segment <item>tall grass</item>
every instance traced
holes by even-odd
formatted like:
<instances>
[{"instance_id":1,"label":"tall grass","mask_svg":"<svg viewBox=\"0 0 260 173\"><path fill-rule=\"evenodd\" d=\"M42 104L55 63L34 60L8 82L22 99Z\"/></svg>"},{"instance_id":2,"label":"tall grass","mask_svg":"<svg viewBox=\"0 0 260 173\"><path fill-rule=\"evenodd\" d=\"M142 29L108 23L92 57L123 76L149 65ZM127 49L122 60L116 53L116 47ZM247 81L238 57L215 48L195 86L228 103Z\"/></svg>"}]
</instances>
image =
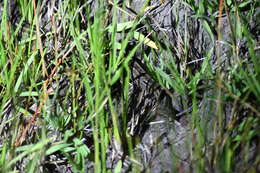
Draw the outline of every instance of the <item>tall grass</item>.
<instances>
[{"instance_id":1,"label":"tall grass","mask_svg":"<svg viewBox=\"0 0 260 173\"><path fill-rule=\"evenodd\" d=\"M52 172L51 166L58 170L80 172L147 172L154 172L145 161L145 154L152 153L153 146L149 146L152 151L140 150L140 144L144 143L143 138L145 133L139 129L144 129L155 120L158 107L151 106L154 98L159 106L163 96L168 98L175 115L165 115L177 123L183 118L188 122L186 126L188 132L186 136L188 156L187 160L188 166L182 166L183 160L173 157L173 170L189 172L258 172L260 159L259 154L259 104L260 98L259 57L259 3L255 1L195 1L191 0L170 2L158 1L157 5L147 0L139 10L129 10L129 3L115 1L52 1L18 0L14 3L4 0L1 4L0 65L0 152L0 172ZM168 14L173 13L171 27L174 38L170 37L160 23L153 23L155 19L152 12L164 7L170 4ZM143 64L140 67L153 83L149 90L144 87L140 93L133 89L142 82L136 82L143 72L136 73L135 63ZM173 154L180 149L170 142ZM154 91L152 86L162 93L157 97ZM147 100L141 96L146 92L150 94ZM155 144L163 140L159 139L150 139ZM134 110L144 103L143 110ZM141 95L139 100L135 95ZM137 115L131 115L132 111ZM147 112L144 116L141 112Z\"/></svg>"}]
</instances>

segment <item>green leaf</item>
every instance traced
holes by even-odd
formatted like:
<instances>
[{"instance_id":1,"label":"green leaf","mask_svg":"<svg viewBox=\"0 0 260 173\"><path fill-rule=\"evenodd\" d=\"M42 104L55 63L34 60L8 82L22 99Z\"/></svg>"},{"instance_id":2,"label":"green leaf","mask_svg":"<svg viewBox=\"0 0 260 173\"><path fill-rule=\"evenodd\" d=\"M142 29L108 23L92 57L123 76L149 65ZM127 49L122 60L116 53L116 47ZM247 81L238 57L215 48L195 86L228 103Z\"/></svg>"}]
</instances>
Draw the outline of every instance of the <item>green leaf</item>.
<instances>
[{"instance_id":1,"label":"green leaf","mask_svg":"<svg viewBox=\"0 0 260 173\"><path fill-rule=\"evenodd\" d=\"M125 30L130 29L134 26L135 22L133 21L130 21L126 22L117 24L116 31L117 32L121 32ZM109 32L113 32L113 28L112 25L108 26L107 28Z\"/></svg>"},{"instance_id":2,"label":"green leaf","mask_svg":"<svg viewBox=\"0 0 260 173\"><path fill-rule=\"evenodd\" d=\"M73 144L62 143L60 144L51 146L46 152L46 155L49 155L54 153L58 151L68 147L72 145Z\"/></svg>"},{"instance_id":3,"label":"green leaf","mask_svg":"<svg viewBox=\"0 0 260 173\"><path fill-rule=\"evenodd\" d=\"M6 160L7 146L7 145L5 142L4 144L1 148L1 155L0 166L4 165Z\"/></svg>"},{"instance_id":4,"label":"green leaf","mask_svg":"<svg viewBox=\"0 0 260 173\"><path fill-rule=\"evenodd\" d=\"M241 136L239 135L237 135L234 140L235 141L241 141Z\"/></svg>"},{"instance_id":5,"label":"green leaf","mask_svg":"<svg viewBox=\"0 0 260 173\"><path fill-rule=\"evenodd\" d=\"M122 162L123 161L119 160L114 170L114 173L120 173L122 168Z\"/></svg>"},{"instance_id":6,"label":"green leaf","mask_svg":"<svg viewBox=\"0 0 260 173\"><path fill-rule=\"evenodd\" d=\"M155 49L159 49L158 48L155 43L156 42L154 42L140 33L135 31L134 34L134 38L139 41L142 42L148 46ZM121 32L125 30L130 29L136 25L135 21L127 21L129 22L126 22L118 24L117 23L116 32ZM109 32L113 32L113 26L111 25L107 27L107 29ZM116 46L121 48L121 44L117 44Z\"/></svg>"},{"instance_id":7,"label":"green leaf","mask_svg":"<svg viewBox=\"0 0 260 173\"><path fill-rule=\"evenodd\" d=\"M134 32L134 38L139 41L144 43L146 45L154 49L158 49L159 48L155 45L157 44L142 34L138 32Z\"/></svg>"},{"instance_id":8,"label":"green leaf","mask_svg":"<svg viewBox=\"0 0 260 173\"><path fill-rule=\"evenodd\" d=\"M35 91L27 91L20 93L20 95L18 96L23 97L28 97L35 96L39 96L39 93Z\"/></svg>"},{"instance_id":9,"label":"green leaf","mask_svg":"<svg viewBox=\"0 0 260 173\"><path fill-rule=\"evenodd\" d=\"M208 22L204 20L202 23L203 26L209 35L211 39L212 42L214 42L214 35L213 31Z\"/></svg>"},{"instance_id":10,"label":"green leaf","mask_svg":"<svg viewBox=\"0 0 260 173\"><path fill-rule=\"evenodd\" d=\"M75 134L71 131L73 130L66 130L65 133L64 137L64 141L67 141L69 137L73 136Z\"/></svg>"},{"instance_id":11,"label":"green leaf","mask_svg":"<svg viewBox=\"0 0 260 173\"><path fill-rule=\"evenodd\" d=\"M7 165L7 167L9 167L16 163L16 162L20 160L24 157L34 152L37 152L43 149L44 149L45 145L50 141L48 138L47 140L43 140L37 143L37 144L32 145L28 145L23 149L25 149L24 152L23 152L10 161ZM18 148L15 150L17 151L20 149Z\"/></svg>"},{"instance_id":12,"label":"green leaf","mask_svg":"<svg viewBox=\"0 0 260 173\"><path fill-rule=\"evenodd\" d=\"M14 88L14 90L15 94L18 90L22 82L24 75L28 72L29 68L32 63L34 59L36 54L37 54L37 51L35 51L30 57L26 63L24 68L20 74Z\"/></svg>"},{"instance_id":13,"label":"green leaf","mask_svg":"<svg viewBox=\"0 0 260 173\"><path fill-rule=\"evenodd\" d=\"M115 73L113 76L110 84L112 85L116 83L121 76L122 74L123 68L120 67Z\"/></svg>"},{"instance_id":14,"label":"green leaf","mask_svg":"<svg viewBox=\"0 0 260 173\"><path fill-rule=\"evenodd\" d=\"M249 1L243 1L240 3L239 3L238 7L241 8L245 7L253 1L251 0L247 0Z\"/></svg>"}]
</instances>

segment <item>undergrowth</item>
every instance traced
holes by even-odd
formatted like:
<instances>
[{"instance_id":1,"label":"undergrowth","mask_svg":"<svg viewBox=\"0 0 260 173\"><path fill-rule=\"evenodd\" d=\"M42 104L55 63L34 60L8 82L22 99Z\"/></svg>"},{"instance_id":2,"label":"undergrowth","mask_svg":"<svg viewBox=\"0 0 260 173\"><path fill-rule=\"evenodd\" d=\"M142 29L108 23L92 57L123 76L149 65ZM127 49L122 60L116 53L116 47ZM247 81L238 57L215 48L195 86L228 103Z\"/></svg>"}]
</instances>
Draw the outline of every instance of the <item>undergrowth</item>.
<instances>
[{"instance_id":1,"label":"undergrowth","mask_svg":"<svg viewBox=\"0 0 260 173\"><path fill-rule=\"evenodd\" d=\"M165 115L169 121L180 122L183 118L187 123L184 128L190 129L186 136L188 158L185 163L177 157L172 158L173 172L260 172L259 136L260 130L260 70L259 17L260 3L254 0L238 1L230 0L208 1L204 0L198 1L191 0L181 1L142 1L137 8L132 8L132 1L88 1L74 0L52 1L18 0L14 1L2 0L1 4L0 65L0 152L0 172L83 172L87 170L91 172L157 172L144 160L144 155L152 152L140 147L144 142L143 137L149 129L153 128L152 124L159 123L157 115L162 102L167 102L165 108L172 111ZM178 146L170 144L173 153L179 150ZM163 140L153 137L152 143L159 143ZM163 21L170 16L171 24Z\"/></svg>"}]
</instances>

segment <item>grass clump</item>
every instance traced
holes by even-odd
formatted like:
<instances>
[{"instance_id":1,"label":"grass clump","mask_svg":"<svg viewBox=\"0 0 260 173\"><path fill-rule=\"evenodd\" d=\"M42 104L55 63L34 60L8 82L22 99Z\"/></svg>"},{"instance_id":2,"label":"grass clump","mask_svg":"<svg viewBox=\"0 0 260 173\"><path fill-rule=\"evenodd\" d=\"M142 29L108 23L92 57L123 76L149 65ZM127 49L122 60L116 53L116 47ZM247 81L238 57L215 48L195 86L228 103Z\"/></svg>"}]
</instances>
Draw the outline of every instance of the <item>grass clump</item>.
<instances>
[{"instance_id":1,"label":"grass clump","mask_svg":"<svg viewBox=\"0 0 260 173\"><path fill-rule=\"evenodd\" d=\"M143 172L259 172L259 166L259 109L260 89L259 68L259 3L254 1L192 1L144 1L140 2L130 1L123 2L113 1L45 1L25 0L9 1L5 0L0 2L1 6L0 63L0 152L0 172L86 172Z\"/></svg>"}]
</instances>

